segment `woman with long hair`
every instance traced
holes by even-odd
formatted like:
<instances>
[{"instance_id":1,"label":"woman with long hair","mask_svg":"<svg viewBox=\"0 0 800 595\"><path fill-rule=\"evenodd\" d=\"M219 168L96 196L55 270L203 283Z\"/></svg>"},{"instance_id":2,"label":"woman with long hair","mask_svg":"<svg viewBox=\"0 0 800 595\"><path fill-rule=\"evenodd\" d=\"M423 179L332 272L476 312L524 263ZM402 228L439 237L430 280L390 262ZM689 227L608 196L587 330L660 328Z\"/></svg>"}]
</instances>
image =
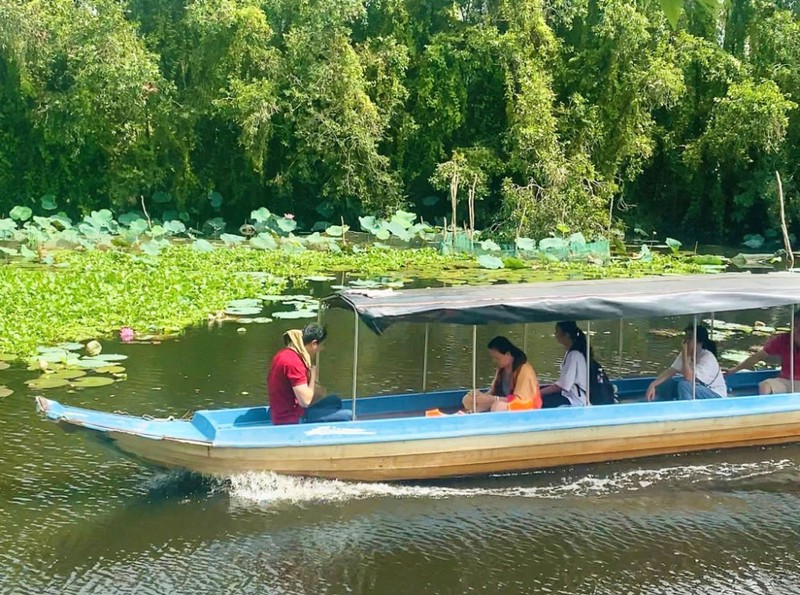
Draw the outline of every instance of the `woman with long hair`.
<instances>
[{"instance_id":1,"label":"woman with long hair","mask_svg":"<svg viewBox=\"0 0 800 595\"><path fill-rule=\"evenodd\" d=\"M497 366L495 376L488 392L479 391L467 393L462 400L465 410L469 412L506 411L513 409L541 409L541 400L537 376L525 353L504 336L496 336L487 345L490 356Z\"/></svg>"},{"instance_id":2,"label":"woman with long hair","mask_svg":"<svg viewBox=\"0 0 800 595\"><path fill-rule=\"evenodd\" d=\"M727 387L723 373L717 360L717 350L716 343L710 339L708 329L703 325L696 326L696 340L694 328L691 324L685 328L681 352L676 358L671 367L660 374L649 386L646 393L647 400L652 402L658 395L658 400L691 400L694 386L694 398L701 399L727 397ZM656 391L657 387L663 385L677 374L681 374L682 378L676 382L670 382L666 387L666 391Z\"/></svg>"},{"instance_id":3,"label":"woman with long hair","mask_svg":"<svg viewBox=\"0 0 800 595\"><path fill-rule=\"evenodd\" d=\"M585 402L587 379L587 342L585 333L577 325L575 321L562 321L556 323L554 335L556 339L566 350L560 365L560 376L555 382L541 389L543 408L553 408L561 406L586 406Z\"/></svg>"}]
</instances>

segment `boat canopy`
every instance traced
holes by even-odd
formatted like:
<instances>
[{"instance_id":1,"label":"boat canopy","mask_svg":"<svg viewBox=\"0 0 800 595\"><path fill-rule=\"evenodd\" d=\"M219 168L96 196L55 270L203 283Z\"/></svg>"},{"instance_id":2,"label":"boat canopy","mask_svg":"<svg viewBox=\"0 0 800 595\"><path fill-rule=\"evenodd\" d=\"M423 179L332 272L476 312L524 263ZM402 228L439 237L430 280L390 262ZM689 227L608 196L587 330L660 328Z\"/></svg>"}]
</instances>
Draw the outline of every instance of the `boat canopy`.
<instances>
[{"instance_id":1,"label":"boat canopy","mask_svg":"<svg viewBox=\"0 0 800 595\"><path fill-rule=\"evenodd\" d=\"M508 284L401 290L342 290L330 298L330 306L352 308L366 325L379 334L396 322L441 323L473 325L491 323L514 324L518 323L631 318L708 313L784 306L800 302L800 273L784 271L765 274L734 273L594 280L582 280L519 284Z\"/></svg>"}]
</instances>

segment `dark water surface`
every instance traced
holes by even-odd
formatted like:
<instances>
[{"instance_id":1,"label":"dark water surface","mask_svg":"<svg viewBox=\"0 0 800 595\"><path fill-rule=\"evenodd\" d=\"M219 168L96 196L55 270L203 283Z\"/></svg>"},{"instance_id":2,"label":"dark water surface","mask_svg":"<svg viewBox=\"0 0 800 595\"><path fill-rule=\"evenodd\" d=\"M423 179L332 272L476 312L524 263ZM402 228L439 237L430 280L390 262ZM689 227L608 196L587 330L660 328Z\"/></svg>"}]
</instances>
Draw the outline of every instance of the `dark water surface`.
<instances>
[{"instance_id":1,"label":"dark water surface","mask_svg":"<svg viewBox=\"0 0 800 595\"><path fill-rule=\"evenodd\" d=\"M145 468L78 434L68 434L36 417L31 393L21 384L33 374L9 369L0 373L0 381L18 391L0 403L0 593L440 593L667 594L800 593L800 446L793 446L686 455L511 475L421 483L359 484L250 475L222 480ZM141 414L181 416L189 409L256 404L264 400L264 367L291 321L276 321L237 333L238 324L192 330L178 340L156 345L105 345L105 351L127 354L128 380L112 386L72 393L50 391L45 394L69 404ZM398 326L380 338L361 331L359 394L371 394L420 389L424 327ZM595 324L593 344L612 373L657 373L674 358L679 340L655 337L647 331L650 326L684 328L686 317L669 320L635 321L623 325L625 354L619 366L619 323ZM470 385L471 329L443 326L432 329L429 389ZM331 334L321 365L322 380L332 391L350 394L353 320L347 312L332 312L325 318ZM528 326L528 350L540 375L553 379L561 353L547 324ZM522 328L480 328L479 375L485 384L492 369L482 347L492 335L503 332L522 344ZM724 319L779 324L786 313L748 313ZM752 336L724 346L738 349L763 340Z\"/></svg>"}]
</instances>

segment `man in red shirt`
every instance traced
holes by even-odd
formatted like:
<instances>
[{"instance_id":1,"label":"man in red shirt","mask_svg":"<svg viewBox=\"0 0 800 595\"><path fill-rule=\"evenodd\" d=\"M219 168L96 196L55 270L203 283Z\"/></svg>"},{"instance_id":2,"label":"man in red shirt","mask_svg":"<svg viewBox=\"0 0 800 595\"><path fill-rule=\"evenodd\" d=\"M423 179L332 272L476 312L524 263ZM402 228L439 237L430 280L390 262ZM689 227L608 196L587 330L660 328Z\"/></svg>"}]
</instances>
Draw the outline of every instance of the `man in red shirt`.
<instances>
[{"instance_id":1,"label":"man in red shirt","mask_svg":"<svg viewBox=\"0 0 800 595\"><path fill-rule=\"evenodd\" d=\"M291 330L284 334L285 347L276 353L272 360L267 380L271 418L274 425L320 422L347 421L353 419L350 411L341 409L341 400L334 396L325 397L325 390L316 384L317 376L317 368L311 364L313 359L320 351L327 334L326 330L318 324L309 324L301 330Z\"/></svg>"},{"instance_id":2,"label":"man in red shirt","mask_svg":"<svg viewBox=\"0 0 800 595\"><path fill-rule=\"evenodd\" d=\"M788 393L792 391L791 375L793 357L794 363L794 391L800 391L800 309L794 312L794 346L791 345L791 333L782 333L771 338L765 343L764 347L730 370L725 375L731 374L745 368L750 368L756 363L770 356L778 356L781 360L781 369L778 377L770 378L759 383L759 394L773 394Z\"/></svg>"}]
</instances>

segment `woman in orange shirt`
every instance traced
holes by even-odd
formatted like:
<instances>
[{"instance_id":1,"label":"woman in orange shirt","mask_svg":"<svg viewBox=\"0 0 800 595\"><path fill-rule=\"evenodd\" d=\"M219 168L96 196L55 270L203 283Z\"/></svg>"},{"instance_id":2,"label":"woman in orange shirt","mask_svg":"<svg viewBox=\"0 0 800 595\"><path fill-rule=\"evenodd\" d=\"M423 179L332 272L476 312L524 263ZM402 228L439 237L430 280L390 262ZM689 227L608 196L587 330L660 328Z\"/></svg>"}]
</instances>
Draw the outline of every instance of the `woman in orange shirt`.
<instances>
[{"instance_id":1,"label":"woman in orange shirt","mask_svg":"<svg viewBox=\"0 0 800 595\"><path fill-rule=\"evenodd\" d=\"M489 392L476 391L474 397L472 391L466 394L462 401L466 411L474 412L520 410L541 408L542 403L537 376L525 353L505 337L497 336L490 341L487 346L490 356L498 367Z\"/></svg>"}]
</instances>

